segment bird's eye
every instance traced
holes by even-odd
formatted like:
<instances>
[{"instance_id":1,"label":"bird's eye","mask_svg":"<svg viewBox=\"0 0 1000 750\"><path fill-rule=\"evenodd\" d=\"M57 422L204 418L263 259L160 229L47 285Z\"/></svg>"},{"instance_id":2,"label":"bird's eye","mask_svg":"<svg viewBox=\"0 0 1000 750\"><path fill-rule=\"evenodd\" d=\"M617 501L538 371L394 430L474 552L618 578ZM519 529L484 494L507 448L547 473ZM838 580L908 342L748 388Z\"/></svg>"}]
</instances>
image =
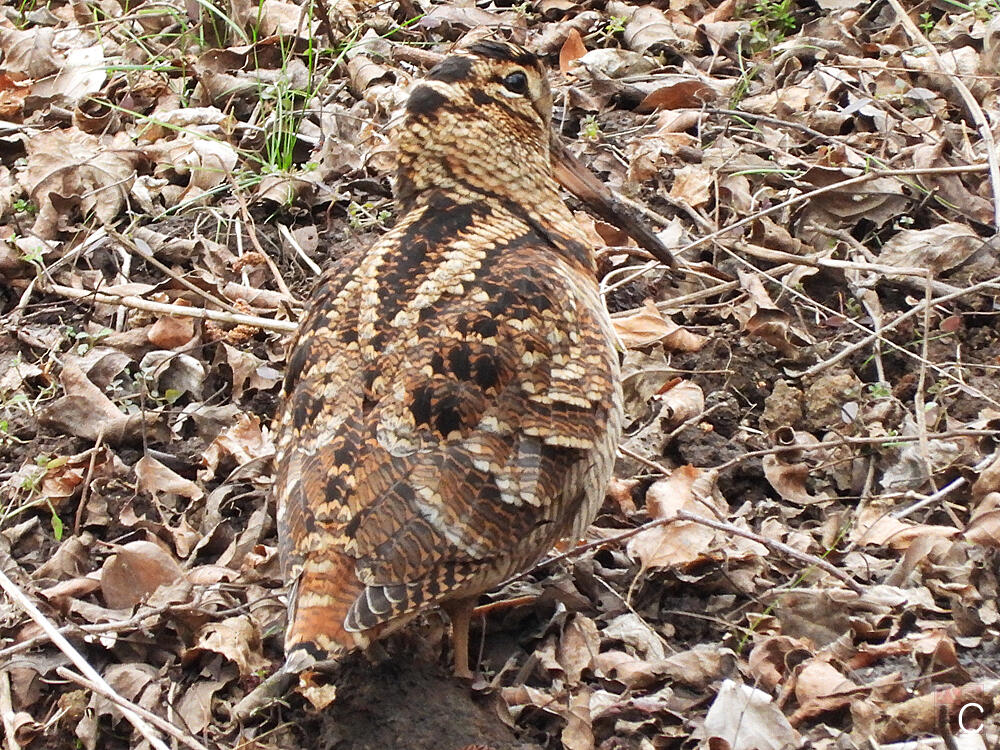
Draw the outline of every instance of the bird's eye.
<instances>
[{"instance_id":1,"label":"bird's eye","mask_svg":"<svg viewBox=\"0 0 1000 750\"><path fill-rule=\"evenodd\" d=\"M510 91L517 94L523 94L527 93L528 87L528 80L526 74L522 71L518 70L509 74L502 79L503 86Z\"/></svg>"}]
</instances>

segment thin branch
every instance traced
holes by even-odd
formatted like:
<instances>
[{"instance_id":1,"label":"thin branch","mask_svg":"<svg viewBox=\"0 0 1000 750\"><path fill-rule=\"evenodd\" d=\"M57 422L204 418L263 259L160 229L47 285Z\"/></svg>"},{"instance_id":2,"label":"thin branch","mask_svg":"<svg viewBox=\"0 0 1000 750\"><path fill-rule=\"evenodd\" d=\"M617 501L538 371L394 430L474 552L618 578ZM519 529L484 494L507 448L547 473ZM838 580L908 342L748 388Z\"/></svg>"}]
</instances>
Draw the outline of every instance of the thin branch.
<instances>
[{"instance_id":1,"label":"thin branch","mask_svg":"<svg viewBox=\"0 0 1000 750\"><path fill-rule=\"evenodd\" d=\"M994 222L995 227L1000 226L1000 161L989 121L978 101L965 84L960 75L948 72L944 62L937 50L910 17L898 0L887 0L913 40L926 48L934 59L942 75L947 76L962 100L982 139L988 163L991 186L993 196ZM926 73L926 71L914 71L920 73Z\"/></svg>"},{"instance_id":2,"label":"thin branch","mask_svg":"<svg viewBox=\"0 0 1000 750\"><path fill-rule=\"evenodd\" d=\"M217 321L226 323L247 325L274 332L287 333L296 331L299 325L295 322L270 319L239 313L235 313L157 302L130 295L118 295L106 292L84 290L53 283L40 284L38 289L71 299L82 300L86 299L97 303L115 306L123 306L150 312Z\"/></svg>"},{"instance_id":3,"label":"thin branch","mask_svg":"<svg viewBox=\"0 0 1000 750\"><path fill-rule=\"evenodd\" d=\"M819 557L802 552L790 546L776 540L749 531L728 523L710 519L679 509L671 520L684 520L696 523L730 534L743 537L761 544L776 552L821 569L844 582L851 590L859 594L863 594L864 587L847 574L837 568L827 561Z\"/></svg>"},{"instance_id":4,"label":"thin branch","mask_svg":"<svg viewBox=\"0 0 1000 750\"><path fill-rule=\"evenodd\" d=\"M109 234L120 243L121 247L131 253L137 254L147 262L155 267L167 276L206 301L234 313L239 313L238 309L231 303L208 292L187 279L156 258L146 242L138 238L130 238L109 228Z\"/></svg>"},{"instance_id":5,"label":"thin branch","mask_svg":"<svg viewBox=\"0 0 1000 750\"><path fill-rule=\"evenodd\" d=\"M60 651L68 657L87 678L97 686L106 697L117 694L98 672L93 668L66 638L61 635L55 626L7 576L4 572L0 569L0 588L34 621L43 629ZM168 750L167 746L154 732L151 726L132 708L124 704L121 709L123 715L142 736L157 750ZM198 750L208 750L200 745ZM127 702L119 696L120 700Z\"/></svg>"},{"instance_id":6,"label":"thin branch","mask_svg":"<svg viewBox=\"0 0 1000 750\"><path fill-rule=\"evenodd\" d=\"M15 721L15 713L13 707L9 672L5 670L0 673L0 713L5 739L5 750L21 750L21 746L17 741L15 735L16 726Z\"/></svg>"},{"instance_id":7,"label":"thin branch","mask_svg":"<svg viewBox=\"0 0 1000 750\"><path fill-rule=\"evenodd\" d=\"M689 251L722 237L761 218L781 211L789 207L805 202L822 195L883 177L911 176L937 174L949 174L979 172L989 170L990 164L977 164L965 166L903 169L899 170L875 170L798 195L752 214L721 229L699 237L673 252L681 261L680 273L684 271L684 254ZM657 261L651 261L628 276L603 289L604 294L629 283L642 276L660 265ZM645 213L652 218L658 215L646 208ZM666 222L667 217L659 217Z\"/></svg>"},{"instance_id":8,"label":"thin branch","mask_svg":"<svg viewBox=\"0 0 1000 750\"><path fill-rule=\"evenodd\" d=\"M76 683L92 691L117 704L123 713L127 710L132 711L165 733L194 750L208 750L208 748L191 735L183 731L165 719L125 698L117 693L64 667L57 667L56 671L59 675Z\"/></svg>"},{"instance_id":9,"label":"thin branch","mask_svg":"<svg viewBox=\"0 0 1000 750\"><path fill-rule=\"evenodd\" d=\"M308 255L300 243L296 240L287 226L283 224L278 224L278 231L295 251L311 271L318 276L322 274L322 269Z\"/></svg>"},{"instance_id":10,"label":"thin branch","mask_svg":"<svg viewBox=\"0 0 1000 750\"><path fill-rule=\"evenodd\" d=\"M881 333L894 329L905 321L922 313L926 305L938 305L984 289L993 288L1000 288L1000 277L986 280L952 293L935 297L929 300L925 299L906 312L895 318L881 328ZM808 378L813 376L842 360L855 352L868 346L880 337L880 333L871 333L864 338L846 347L835 355L813 366L801 373L801 377Z\"/></svg>"}]
</instances>

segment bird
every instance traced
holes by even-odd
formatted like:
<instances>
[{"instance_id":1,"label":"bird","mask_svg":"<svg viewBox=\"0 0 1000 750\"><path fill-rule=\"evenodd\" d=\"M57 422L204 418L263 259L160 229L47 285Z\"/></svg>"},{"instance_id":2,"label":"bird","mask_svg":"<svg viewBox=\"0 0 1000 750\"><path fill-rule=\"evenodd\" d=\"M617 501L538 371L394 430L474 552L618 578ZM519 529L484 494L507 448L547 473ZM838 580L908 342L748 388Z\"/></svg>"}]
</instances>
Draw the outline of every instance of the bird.
<instances>
[{"instance_id":1,"label":"bird","mask_svg":"<svg viewBox=\"0 0 1000 750\"><path fill-rule=\"evenodd\" d=\"M541 59L511 42L484 39L449 54L413 87L391 131L399 158L394 187L399 219L382 237L319 278L291 347L274 431L279 554L289 589L286 664L335 658L396 632L418 614L439 606L451 618L455 676L470 678L468 636L471 612L481 594L535 564L559 539L580 537L599 509L612 471L623 420L623 401L615 334L599 290L594 250L558 192L557 171L582 194L602 188L552 143L552 94Z\"/></svg>"}]
</instances>

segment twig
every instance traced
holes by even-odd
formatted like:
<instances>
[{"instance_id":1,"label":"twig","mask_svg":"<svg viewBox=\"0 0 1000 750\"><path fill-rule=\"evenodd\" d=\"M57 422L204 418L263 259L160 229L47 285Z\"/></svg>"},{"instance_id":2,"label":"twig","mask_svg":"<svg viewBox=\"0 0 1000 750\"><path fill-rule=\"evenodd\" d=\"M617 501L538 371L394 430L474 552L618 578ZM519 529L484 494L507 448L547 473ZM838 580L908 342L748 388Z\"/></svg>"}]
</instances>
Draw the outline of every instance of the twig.
<instances>
[{"instance_id":1,"label":"twig","mask_svg":"<svg viewBox=\"0 0 1000 750\"><path fill-rule=\"evenodd\" d=\"M876 257L864 245L845 231L815 224L810 224L809 228L820 233L838 240L847 244L857 252L869 258ZM925 286L914 279L904 277L896 279L883 277L879 278L879 283L883 283L893 286L898 286L922 295ZM937 296L961 291L959 287L941 281L931 280L932 290ZM864 272L879 272L877 267L860 264L856 270ZM894 270L889 274L897 274L902 272ZM919 275L925 275L924 271Z\"/></svg>"},{"instance_id":2,"label":"twig","mask_svg":"<svg viewBox=\"0 0 1000 750\"><path fill-rule=\"evenodd\" d=\"M148 263L155 267L167 276L206 301L216 305L233 313L238 313L238 309L229 302L209 293L184 277L156 258L146 242L138 238L129 238L109 228L109 233L127 250L140 256Z\"/></svg>"},{"instance_id":3,"label":"twig","mask_svg":"<svg viewBox=\"0 0 1000 750\"><path fill-rule=\"evenodd\" d=\"M524 577L550 564L577 556L593 549L614 545L627 540L647 530L679 521L688 521L707 526L726 533L741 536L764 545L770 549L807 564L816 566L843 582L853 591L862 595L864 588L850 576L823 559L800 551L783 543L745 530L723 521L716 521L684 511L677 511L673 516L653 520L619 534L578 546L568 551L541 561L527 571L506 580L501 587Z\"/></svg>"},{"instance_id":4,"label":"twig","mask_svg":"<svg viewBox=\"0 0 1000 750\"><path fill-rule=\"evenodd\" d=\"M248 228L247 235L256 250L264 259L279 289L293 304L298 304L297 300L284 280L276 264L269 254L264 249L260 242L254 227L253 217L242 190L238 189L230 174L230 182L233 186L232 194L239 203L241 213ZM238 229L237 237L241 236Z\"/></svg>"},{"instance_id":5,"label":"twig","mask_svg":"<svg viewBox=\"0 0 1000 750\"><path fill-rule=\"evenodd\" d=\"M967 484L967 480L963 477L959 477L937 491L919 501L897 511L887 514L891 517L897 519L902 519L927 506L935 503L942 499L956 490ZM991 461L994 457L990 456Z\"/></svg>"},{"instance_id":6,"label":"twig","mask_svg":"<svg viewBox=\"0 0 1000 750\"><path fill-rule=\"evenodd\" d=\"M779 212L788 207L811 200L815 197L883 177L908 176L977 172L984 171L990 167L986 164L977 164L964 166L931 168L919 168L895 170L875 170L792 197L782 202L761 210L710 234L700 237L681 248L674 254L680 256L690 250L710 242L735 230L753 223L762 217Z\"/></svg>"},{"instance_id":7,"label":"twig","mask_svg":"<svg viewBox=\"0 0 1000 750\"><path fill-rule=\"evenodd\" d=\"M102 423L96 440L89 459L87 472L84 477L80 498L74 520L74 528L73 533L75 537L79 535L84 512L85 512L92 478L96 462L96 458L103 443L105 425Z\"/></svg>"},{"instance_id":8,"label":"twig","mask_svg":"<svg viewBox=\"0 0 1000 750\"><path fill-rule=\"evenodd\" d=\"M962 100L982 139L988 162L991 187L993 196L994 226L1000 226L1000 161L989 121L979 103L962 80L961 76L948 72L944 62L937 50L909 16L898 0L887 0L913 40L926 48L937 64L941 74L947 76Z\"/></svg>"},{"instance_id":9,"label":"twig","mask_svg":"<svg viewBox=\"0 0 1000 750\"><path fill-rule=\"evenodd\" d=\"M157 302L130 295L117 295L106 292L84 290L53 283L46 283L38 287L42 290L71 299L88 299L94 302L114 306L122 305L130 308L163 314L212 320L220 322L253 326L262 329L282 333L294 332L299 326L295 322L270 319L239 313L235 313Z\"/></svg>"},{"instance_id":10,"label":"twig","mask_svg":"<svg viewBox=\"0 0 1000 750\"><path fill-rule=\"evenodd\" d=\"M746 530L729 523L710 519L682 510L678 510L672 520L684 520L700 524L726 533L743 537L761 544L776 552L800 561L820 568L826 572L844 582L850 589L859 594L864 593L864 588L850 576L823 559L800 551L786 544Z\"/></svg>"},{"instance_id":11,"label":"twig","mask_svg":"<svg viewBox=\"0 0 1000 750\"><path fill-rule=\"evenodd\" d=\"M318 275L322 273L322 269L307 255L304 249L295 239L291 232L285 224L278 224L278 231L282 236L291 246L303 261L314 273Z\"/></svg>"},{"instance_id":12,"label":"twig","mask_svg":"<svg viewBox=\"0 0 1000 750\"><path fill-rule=\"evenodd\" d=\"M9 672L5 670L0 673L0 715L4 732L6 750L21 750L21 746L17 741L15 735L16 724L14 720L15 716L13 708Z\"/></svg>"},{"instance_id":13,"label":"twig","mask_svg":"<svg viewBox=\"0 0 1000 750\"><path fill-rule=\"evenodd\" d=\"M691 250L713 241L735 230L753 223L763 217L810 200L821 195L882 177L911 176L933 174L948 174L978 172L990 169L989 164L977 164L965 166L903 169L899 170L876 170L801 194L756 212L717 231L704 235L673 252L676 257L683 259L684 254ZM605 294L638 278L659 265L656 261L652 261L625 278L602 290Z\"/></svg>"},{"instance_id":14,"label":"twig","mask_svg":"<svg viewBox=\"0 0 1000 750\"><path fill-rule=\"evenodd\" d=\"M924 301L923 310L923 335L921 343L921 353L918 379L913 399L920 457L921 467L932 487L936 489L933 474L927 432L926 406L924 397L927 378L927 367L929 360L929 344L931 333L931 324L930 315L933 308L931 304L933 297L930 284L932 273L928 270L925 277Z\"/></svg>"},{"instance_id":15,"label":"twig","mask_svg":"<svg viewBox=\"0 0 1000 750\"><path fill-rule=\"evenodd\" d=\"M81 625L74 624L61 627L57 631L68 637L80 634L84 636L117 632L135 627L151 617L160 616L174 605L165 605L160 607L140 611L126 620L115 621L97 624ZM42 633L0 650L0 663L17 654L35 647L50 640L47 633Z\"/></svg>"},{"instance_id":16,"label":"twig","mask_svg":"<svg viewBox=\"0 0 1000 750\"><path fill-rule=\"evenodd\" d=\"M106 696L117 695L108 683L58 631L55 626L7 576L4 572L0 569L0 586L8 596L46 632L56 647L72 661L83 674L99 687ZM157 750L168 750L167 746L154 732L151 726L129 705L123 705L120 710L124 716L141 735ZM198 750L208 750L200 746Z\"/></svg>"},{"instance_id":17,"label":"twig","mask_svg":"<svg viewBox=\"0 0 1000 750\"><path fill-rule=\"evenodd\" d=\"M208 748L193 737L165 719L125 698L116 692L78 674L64 667L57 667L56 672L61 676L75 682L117 704L123 713L128 710L133 712L176 740L195 750L208 750Z\"/></svg>"},{"instance_id":18,"label":"twig","mask_svg":"<svg viewBox=\"0 0 1000 750\"><path fill-rule=\"evenodd\" d=\"M900 443L918 442L919 437L914 435L909 436L899 435L897 436L862 437L852 437L804 445L787 445L743 453L736 457L712 469L715 471L722 472L746 460L776 454L791 452L805 452L857 445L878 445ZM930 433L928 437L941 440L959 437L996 437L1000 432L996 430L985 430L959 429L937 433Z\"/></svg>"},{"instance_id":19,"label":"twig","mask_svg":"<svg viewBox=\"0 0 1000 750\"><path fill-rule=\"evenodd\" d=\"M925 299L909 310L883 326L881 330L884 333L897 327L903 322L922 313L926 304L938 305L987 288L1000 288L1000 278L992 278L952 293L932 298L929 302ZM880 337L878 333L871 333L863 339L848 346L833 356L813 366L801 373L800 377L809 378L833 365L857 351L868 346Z\"/></svg>"}]
</instances>

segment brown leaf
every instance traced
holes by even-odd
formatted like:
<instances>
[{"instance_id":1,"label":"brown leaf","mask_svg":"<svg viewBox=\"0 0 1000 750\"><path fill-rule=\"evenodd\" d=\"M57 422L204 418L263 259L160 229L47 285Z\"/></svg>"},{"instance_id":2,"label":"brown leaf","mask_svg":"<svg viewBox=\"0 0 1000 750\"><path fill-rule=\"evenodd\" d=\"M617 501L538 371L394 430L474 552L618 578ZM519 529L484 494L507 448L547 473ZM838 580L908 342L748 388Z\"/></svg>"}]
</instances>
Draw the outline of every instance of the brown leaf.
<instances>
[{"instance_id":1,"label":"brown leaf","mask_svg":"<svg viewBox=\"0 0 1000 750\"><path fill-rule=\"evenodd\" d=\"M269 668L270 662L263 656L260 635L249 616L241 615L228 618L220 622L208 622L198 634L196 645L184 653L182 659L185 664L189 664L201 655L208 652L220 654L236 664L242 676L251 676L259 670Z\"/></svg>"},{"instance_id":2,"label":"brown leaf","mask_svg":"<svg viewBox=\"0 0 1000 750\"><path fill-rule=\"evenodd\" d=\"M641 113L648 113L660 109L670 110L679 109L697 108L714 100L715 94L712 88L698 80L689 80L658 88L646 96L637 107L637 111Z\"/></svg>"},{"instance_id":3,"label":"brown leaf","mask_svg":"<svg viewBox=\"0 0 1000 750\"><path fill-rule=\"evenodd\" d=\"M198 735L211 724L213 718L212 707L214 694L227 684L221 680L201 680L189 685L182 694L176 706L177 713L183 721L186 729L194 735Z\"/></svg>"},{"instance_id":4,"label":"brown leaf","mask_svg":"<svg viewBox=\"0 0 1000 750\"><path fill-rule=\"evenodd\" d=\"M47 427L92 440L103 434L104 440L111 444L118 444L141 434L139 427L142 420L141 415L126 416L115 405L98 387L93 384L77 366L68 363L63 367L60 380L66 395L44 408L39 415L39 423Z\"/></svg>"},{"instance_id":5,"label":"brown leaf","mask_svg":"<svg viewBox=\"0 0 1000 750\"><path fill-rule=\"evenodd\" d=\"M885 243L879 256L880 262L897 267L914 269L927 269L934 277L961 264L983 245L982 239L967 225L955 223L945 223L923 230L903 230L891 238Z\"/></svg>"},{"instance_id":6,"label":"brown leaf","mask_svg":"<svg viewBox=\"0 0 1000 750\"><path fill-rule=\"evenodd\" d=\"M944 539L951 538L959 533L958 529L952 527L922 524L914 524L896 519L889 515L886 509L873 505L867 505L856 518L849 536L851 541L866 545L888 546L894 549L907 549L914 539L929 535Z\"/></svg>"},{"instance_id":7,"label":"brown leaf","mask_svg":"<svg viewBox=\"0 0 1000 750\"><path fill-rule=\"evenodd\" d=\"M166 586L184 577L183 571L173 557L157 544L146 541L133 541L119 548L117 552L106 560L101 571L101 589L105 601L111 609L129 609L157 590L161 586Z\"/></svg>"},{"instance_id":8,"label":"brown leaf","mask_svg":"<svg viewBox=\"0 0 1000 750\"><path fill-rule=\"evenodd\" d=\"M806 642L789 636L780 635L765 637L755 644L749 656L748 663L751 675L765 690L772 691L780 685L786 678L790 668L789 657L794 652L811 653Z\"/></svg>"},{"instance_id":9,"label":"brown leaf","mask_svg":"<svg viewBox=\"0 0 1000 750\"><path fill-rule=\"evenodd\" d=\"M561 667L568 685L578 684L584 671L592 668L596 656L600 649L600 637L596 624L588 617L577 614L568 621L560 637L556 652L556 658Z\"/></svg>"},{"instance_id":10,"label":"brown leaf","mask_svg":"<svg viewBox=\"0 0 1000 750\"><path fill-rule=\"evenodd\" d=\"M19 179L39 209L33 228L34 232L46 239L56 238L60 232L73 228L75 220L92 215L101 223L110 223L125 207L128 188L134 176L138 153L130 138L123 132L111 138L98 138L75 128L36 132L27 142L27 168L20 174Z\"/></svg>"},{"instance_id":11,"label":"brown leaf","mask_svg":"<svg viewBox=\"0 0 1000 750\"><path fill-rule=\"evenodd\" d=\"M182 496L192 500L198 500L204 496L204 491L193 482L182 477L151 456L143 456L137 463L135 467L139 489L145 490L156 498L162 493Z\"/></svg>"},{"instance_id":12,"label":"brown leaf","mask_svg":"<svg viewBox=\"0 0 1000 750\"><path fill-rule=\"evenodd\" d=\"M827 661L821 658L814 658L804 663L796 674L795 693L800 706L792 719L793 723L818 716L824 713L838 710L849 705L855 696L858 686L847 678Z\"/></svg>"},{"instance_id":13,"label":"brown leaf","mask_svg":"<svg viewBox=\"0 0 1000 750\"><path fill-rule=\"evenodd\" d=\"M234 461L236 465L243 465L255 459L267 458L274 454L274 446L268 433L261 428L260 420L256 415L242 414L238 418L236 423L219 434L205 452L204 461L206 468L199 472L199 479L204 482L213 478L221 461L228 459Z\"/></svg>"},{"instance_id":14,"label":"brown leaf","mask_svg":"<svg viewBox=\"0 0 1000 750\"><path fill-rule=\"evenodd\" d=\"M781 310L764 308L760 308L746 322L746 331L760 338L773 346L785 357L794 358L802 347L809 346L813 343L812 339L804 332L792 324L792 317Z\"/></svg>"},{"instance_id":15,"label":"brown leaf","mask_svg":"<svg viewBox=\"0 0 1000 750\"><path fill-rule=\"evenodd\" d=\"M189 317L173 316L162 316L147 330L147 339L155 346L162 349L173 349L187 344L194 336L194 319Z\"/></svg>"},{"instance_id":16,"label":"brown leaf","mask_svg":"<svg viewBox=\"0 0 1000 750\"><path fill-rule=\"evenodd\" d=\"M712 171L705 167L694 165L683 167L674 171L674 180L669 195L673 198L681 201L694 209L705 205L712 199L712 193L711 188L714 177Z\"/></svg>"},{"instance_id":17,"label":"brown leaf","mask_svg":"<svg viewBox=\"0 0 1000 750\"><path fill-rule=\"evenodd\" d=\"M579 32L575 28L571 28L560 50L559 57L559 71L566 74L570 71L572 63L585 55L587 51L581 36Z\"/></svg>"},{"instance_id":18,"label":"brown leaf","mask_svg":"<svg viewBox=\"0 0 1000 750\"><path fill-rule=\"evenodd\" d=\"M670 350L690 352L699 351L707 339L683 328L661 314L656 306L651 300L647 300L640 311L624 317L614 318L612 322L624 346L630 349L636 349L649 346L662 339L665 347Z\"/></svg>"},{"instance_id":19,"label":"brown leaf","mask_svg":"<svg viewBox=\"0 0 1000 750\"><path fill-rule=\"evenodd\" d=\"M595 744L590 707L591 689L580 686L570 697L566 713L567 723L562 732L561 737L562 747L566 750L593 750Z\"/></svg>"}]
</instances>

